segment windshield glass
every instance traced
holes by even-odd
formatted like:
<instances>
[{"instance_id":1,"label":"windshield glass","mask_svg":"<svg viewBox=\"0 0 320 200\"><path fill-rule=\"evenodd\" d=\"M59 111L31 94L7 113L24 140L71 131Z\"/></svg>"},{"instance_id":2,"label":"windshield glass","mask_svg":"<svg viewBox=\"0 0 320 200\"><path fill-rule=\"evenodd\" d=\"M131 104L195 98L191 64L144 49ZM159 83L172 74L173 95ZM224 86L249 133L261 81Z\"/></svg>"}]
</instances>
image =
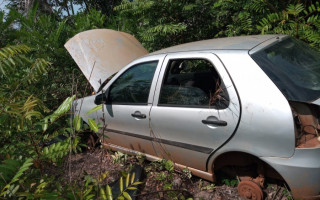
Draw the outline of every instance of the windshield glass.
<instances>
[{"instance_id":1,"label":"windshield glass","mask_svg":"<svg viewBox=\"0 0 320 200\"><path fill-rule=\"evenodd\" d=\"M311 102L318 99L320 96L320 53L303 42L290 38L286 38L286 39L253 54L251 56L261 68L277 86L288 100L307 102Z\"/></svg>"}]
</instances>

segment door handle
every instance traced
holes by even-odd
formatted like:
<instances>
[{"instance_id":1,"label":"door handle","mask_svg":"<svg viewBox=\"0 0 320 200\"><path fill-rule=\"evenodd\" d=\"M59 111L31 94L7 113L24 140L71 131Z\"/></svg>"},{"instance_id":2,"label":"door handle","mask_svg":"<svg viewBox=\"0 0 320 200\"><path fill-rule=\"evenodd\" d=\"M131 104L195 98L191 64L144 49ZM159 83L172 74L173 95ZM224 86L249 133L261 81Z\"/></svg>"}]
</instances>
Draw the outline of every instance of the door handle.
<instances>
[{"instance_id":1,"label":"door handle","mask_svg":"<svg viewBox=\"0 0 320 200\"><path fill-rule=\"evenodd\" d=\"M210 125L223 126L227 126L227 122L222 120L218 120L214 121L210 120L202 120L202 123L205 124Z\"/></svg>"},{"instance_id":2,"label":"door handle","mask_svg":"<svg viewBox=\"0 0 320 200\"><path fill-rule=\"evenodd\" d=\"M137 118L142 119L146 118L146 115L144 114L142 114L138 111L134 112L136 113L131 114L131 116Z\"/></svg>"}]
</instances>

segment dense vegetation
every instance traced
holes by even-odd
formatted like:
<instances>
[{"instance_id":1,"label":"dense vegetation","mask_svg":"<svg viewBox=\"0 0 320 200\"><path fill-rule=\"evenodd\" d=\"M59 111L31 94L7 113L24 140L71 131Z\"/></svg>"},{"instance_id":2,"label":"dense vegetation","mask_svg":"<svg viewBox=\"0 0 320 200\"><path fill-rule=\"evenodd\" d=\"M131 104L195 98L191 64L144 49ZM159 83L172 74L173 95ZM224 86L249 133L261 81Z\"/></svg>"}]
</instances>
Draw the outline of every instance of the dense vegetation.
<instances>
[{"instance_id":1,"label":"dense vegetation","mask_svg":"<svg viewBox=\"0 0 320 200\"><path fill-rule=\"evenodd\" d=\"M183 0L179 1L169 0L101 0L97 1L89 0L57 0L53 1L41 0L28 1L16 0L10 0L7 9L0 12L0 164L0 198L16 198L20 197L31 198L75 198L83 199L98 198L109 198L108 187L101 191L99 181L86 182L81 188L73 185L72 180L68 180L68 187L62 187L55 183L52 177L46 175L43 169L48 165L60 165L67 155L79 151L79 138L76 134L82 129L80 120L70 121L67 116L71 101L76 98L92 93L90 87L72 59L63 46L65 42L76 34L89 29L106 28L127 32L136 36L148 50L153 51L170 46L187 42L212 38L242 35L277 33L287 34L305 41L320 50L320 8L319 1L306 1L294 0L284 1L270 0ZM48 147L43 144L60 134L69 138ZM129 198L125 192L120 198ZM134 184L133 180L129 183Z\"/></svg>"}]
</instances>

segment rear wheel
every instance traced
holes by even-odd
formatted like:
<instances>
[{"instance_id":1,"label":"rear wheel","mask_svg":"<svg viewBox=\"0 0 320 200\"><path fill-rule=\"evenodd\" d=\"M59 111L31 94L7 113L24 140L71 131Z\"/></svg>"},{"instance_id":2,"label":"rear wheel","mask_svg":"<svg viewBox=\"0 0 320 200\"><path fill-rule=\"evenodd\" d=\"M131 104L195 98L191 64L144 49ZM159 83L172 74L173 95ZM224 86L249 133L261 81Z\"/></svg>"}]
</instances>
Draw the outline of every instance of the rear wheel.
<instances>
[{"instance_id":1,"label":"rear wheel","mask_svg":"<svg viewBox=\"0 0 320 200\"><path fill-rule=\"evenodd\" d=\"M245 199L256 200L262 200L263 198L263 192L260 186L254 182L253 181L249 181L245 180L239 183L237 188L238 190L239 195Z\"/></svg>"},{"instance_id":2,"label":"rear wheel","mask_svg":"<svg viewBox=\"0 0 320 200\"><path fill-rule=\"evenodd\" d=\"M252 155L246 153L238 152L230 152L219 156L215 161L214 165L214 169L219 181L219 173L222 179L224 175L230 178L235 178L239 181L237 189L240 196L246 199L259 200L263 199L264 194L263 190L265 187L265 180L267 177L269 181L285 182L281 176L269 165L258 158Z\"/></svg>"}]
</instances>

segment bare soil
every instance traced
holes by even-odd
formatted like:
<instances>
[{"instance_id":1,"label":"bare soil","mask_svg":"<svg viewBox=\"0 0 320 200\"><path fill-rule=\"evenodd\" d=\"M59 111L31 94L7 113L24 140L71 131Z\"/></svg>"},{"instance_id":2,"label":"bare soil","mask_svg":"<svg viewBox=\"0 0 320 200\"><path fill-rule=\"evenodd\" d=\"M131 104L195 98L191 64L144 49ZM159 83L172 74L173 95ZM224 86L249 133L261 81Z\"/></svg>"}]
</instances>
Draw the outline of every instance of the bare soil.
<instances>
[{"instance_id":1,"label":"bare soil","mask_svg":"<svg viewBox=\"0 0 320 200\"><path fill-rule=\"evenodd\" d=\"M54 170L52 172L56 173L57 176L64 177L64 180L69 180L82 184L85 176L89 175L96 178L101 174L108 171L108 174L104 181L105 184L110 184L120 178L122 172L129 172L132 167L137 164L142 165L144 169L144 176L139 181L143 182L134 196L138 200L178 199L189 198L196 200L216 200L241 199L237 191L237 187L221 183L215 183L215 184L194 176L188 178L185 172L175 170L170 172L166 170L157 164L130 156L125 155L115 161L113 157L116 153L103 149L97 149L73 155L67 159L64 165L64 170L58 173ZM275 184L267 183L264 192L264 200L283 200L292 199L290 193L288 193L285 187Z\"/></svg>"}]
</instances>

